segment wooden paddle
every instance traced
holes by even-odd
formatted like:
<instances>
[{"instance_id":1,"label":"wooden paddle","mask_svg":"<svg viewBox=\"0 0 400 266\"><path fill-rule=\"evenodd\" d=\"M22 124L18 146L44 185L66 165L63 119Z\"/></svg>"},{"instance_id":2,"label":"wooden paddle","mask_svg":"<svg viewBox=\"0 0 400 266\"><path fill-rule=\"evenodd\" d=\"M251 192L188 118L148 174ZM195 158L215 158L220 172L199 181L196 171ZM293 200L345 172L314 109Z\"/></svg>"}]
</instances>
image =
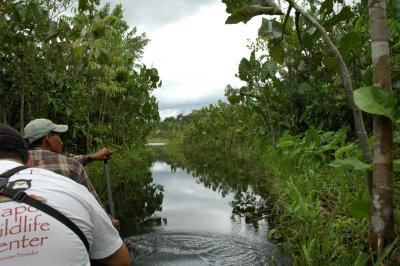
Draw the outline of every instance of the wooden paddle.
<instances>
[{"instance_id":1,"label":"wooden paddle","mask_svg":"<svg viewBox=\"0 0 400 266\"><path fill-rule=\"evenodd\" d=\"M112 197L111 181L110 177L108 164L108 160L104 160L104 173L105 179L106 181L108 198L110 210L112 218L115 218L115 214L114 203Z\"/></svg>"}]
</instances>

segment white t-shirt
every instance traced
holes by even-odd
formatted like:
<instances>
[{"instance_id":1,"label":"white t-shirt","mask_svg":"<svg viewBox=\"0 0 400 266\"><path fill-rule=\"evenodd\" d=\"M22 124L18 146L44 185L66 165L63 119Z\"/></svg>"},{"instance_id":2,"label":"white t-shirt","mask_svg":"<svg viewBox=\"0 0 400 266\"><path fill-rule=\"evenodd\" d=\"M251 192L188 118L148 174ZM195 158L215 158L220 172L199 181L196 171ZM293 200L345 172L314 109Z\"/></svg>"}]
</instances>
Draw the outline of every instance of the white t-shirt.
<instances>
[{"instance_id":1,"label":"white t-shirt","mask_svg":"<svg viewBox=\"0 0 400 266\"><path fill-rule=\"evenodd\" d=\"M6 197L0 195L0 266L11 265L90 265L88 253L81 239L70 229L54 218L26 204L13 201ZM113 226L108 216L89 191L83 186L70 179L47 170L38 168L30 168L21 171L10 178L9 183L10 187L23 190L29 195L46 203L65 215L78 226L85 235L90 245L90 250L89 254L91 259L98 259L105 258L111 255L121 247L122 241L117 231ZM7 160L0 160L0 174L19 165L15 162Z\"/></svg>"}]
</instances>

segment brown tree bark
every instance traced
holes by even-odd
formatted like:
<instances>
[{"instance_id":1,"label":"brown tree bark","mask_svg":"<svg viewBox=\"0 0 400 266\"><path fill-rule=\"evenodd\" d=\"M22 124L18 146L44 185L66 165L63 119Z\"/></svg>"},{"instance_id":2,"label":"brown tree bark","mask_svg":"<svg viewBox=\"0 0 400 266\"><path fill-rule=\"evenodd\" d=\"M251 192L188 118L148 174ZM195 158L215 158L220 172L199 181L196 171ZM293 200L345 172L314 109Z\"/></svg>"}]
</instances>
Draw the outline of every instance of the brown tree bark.
<instances>
[{"instance_id":1,"label":"brown tree bark","mask_svg":"<svg viewBox=\"0 0 400 266\"><path fill-rule=\"evenodd\" d=\"M373 160L374 167L373 174L372 199L371 215L369 236L370 246L373 250L376 250L378 256L383 254L385 247L392 242L394 237L393 206L393 125L391 120L383 116L375 115L373 119L373 128L375 139L375 146ZM371 33L371 39L373 70L373 82L375 86L387 91L392 90L389 50L388 27L386 9L386 0L369 0L369 10Z\"/></svg>"}]
</instances>

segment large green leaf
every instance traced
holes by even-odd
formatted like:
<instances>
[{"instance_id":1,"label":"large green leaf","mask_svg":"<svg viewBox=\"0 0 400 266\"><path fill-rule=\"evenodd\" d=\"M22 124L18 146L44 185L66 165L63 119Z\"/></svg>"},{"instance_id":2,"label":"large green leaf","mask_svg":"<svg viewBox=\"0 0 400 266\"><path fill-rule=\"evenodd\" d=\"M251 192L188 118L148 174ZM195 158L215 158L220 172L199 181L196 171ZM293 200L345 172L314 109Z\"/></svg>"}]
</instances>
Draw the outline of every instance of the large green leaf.
<instances>
[{"instance_id":1,"label":"large green leaf","mask_svg":"<svg viewBox=\"0 0 400 266\"><path fill-rule=\"evenodd\" d=\"M335 160L330 163L329 162L329 166L336 168L342 167L345 166L349 166L356 170L362 170L371 168L371 165L365 163L355 158L344 158L346 159Z\"/></svg>"},{"instance_id":2,"label":"large green leaf","mask_svg":"<svg viewBox=\"0 0 400 266\"><path fill-rule=\"evenodd\" d=\"M242 58L239 65L239 78L244 81L249 81L250 79L249 77L252 70L252 66L249 60L245 58Z\"/></svg>"},{"instance_id":3,"label":"large green leaf","mask_svg":"<svg viewBox=\"0 0 400 266\"><path fill-rule=\"evenodd\" d=\"M285 135L279 139L277 144L277 148L284 148L294 146L295 142L295 137L294 137L290 135Z\"/></svg>"},{"instance_id":4,"label":"large green leaf","mask_svg":"<svg viewBox=\"0 0 400 266\"><path fill-rule=\"evenodd\" d=\"M279 22L273 19L274 20L270 20L263 18L262 21L262 23L258 32L258 35L261 37L266 38L270 40L276 40L276 39L280 40L282 36L282 32L283 28L282 27L282 23Z\"/></svg>"},{"instance_id":5,"label":"large green leaf","mask_svg":"<svg viewBox=\"0 0 400 266\"><path fill-rule=\"evenodd\" d=\"M286 140L288 141L281 141L277 144L277 148L279 149L293 146L294 145L294 141L290 140Z\"/></svg>"},{"instance_id":6,"label":"large green leaf","mask_svg":"<svg viewBox=\"0 0 400 266\"><path fill-rule=\"evenodd\" d=\"M277 71L277 66L275 61L269 60L262 65L262 72L264 77L274 77Z\"/></svg>"},{"instance_id":7,"label":"large green leaf","mask_svg":"<svg viewBox=\"0 0 400 266\"><path fill-rule=\"evenodd\" d=\"M346 6L342 8L342 9L338 14L334 16L330 19L326 21L323 25L325 28L329 28L334 26L338 23L342 21L346 21L352 18L353 18L354 14L349 6Z\"/></svg>"},{"instance_id":8,"label":"large green leaf","mask_svg":"<svg viewBox=\"0 0 400 266\"><path fill-rule=\"evenodd\" d=\"M346 208L346 209L350 214L353 217L359 219L368 219L370 215L370 213L371 203L368 201L358 201L360 202L356 202L349 204Z\"/></svg>"},{"instance_id":9,"label":"large green leaf","mask_svg":"<svg viewBox=\"0 0 400 266\"><path fill-rule=\"evenodd\" d=\"M359 56L362 50L362 47L361 38L360 34L354 31L351 32L343 36L340 41L340 47L341 49L345 49L351 51L358 56Z\"/></svg>"},{"instance_id":10,"label":"large green leaf","mask_svg":"<svg viewBox=\"0 0 400 266\"><path fill-rule=\"evenodd\" d=\"M399 118L399 116L396 111L396 106L397 102L393 94L389 92L383 90L376 87L363 87L358 89L354 91L354 97L356 105L362 110L368 113L378 115L382 115L387 117L394 121Z\"/></svg>"},{"instance_id":11,"label":"large green leaf","mask_svg":"<svg viewBox=\"0 0 400 266\"><path fill-rule=\"evenodd\" d=\"M234 24L239 23L241 22L246 23L252 18L255 16L262 15L283 15L282 11L279 8L273 1L267 0L266 0L262 6L260 5L247 5L240 8L234 9L233 10L230 15L227 19L225 23L228 24Z\"/></svg>"},{"instance_id":12,"label":"large green leaf","mask_svg":"<svg viewBox=\"0 0 400 266\"><path fill-rule=\"evenodd\" d=\"M316 28L313 26L309 26L305 32L304 30L301 34L301 38L303 42L304 47L308 50L313 50L315 47L315 45L320 35L319 31L315 31Z\"/></svg>"},{"instance_id":13,"label":"large green leaf","mask_svg":"<svg viewBox=\"0 0 400 266\"><path fill-rule=\"evenodd\" d=\"M277 63L282 64L283 64L284 58L284 50L280 42L276 42L277 41L273 42L269 42L269 53L272 59L274 59Z\"/></svg>"}]
</instances>

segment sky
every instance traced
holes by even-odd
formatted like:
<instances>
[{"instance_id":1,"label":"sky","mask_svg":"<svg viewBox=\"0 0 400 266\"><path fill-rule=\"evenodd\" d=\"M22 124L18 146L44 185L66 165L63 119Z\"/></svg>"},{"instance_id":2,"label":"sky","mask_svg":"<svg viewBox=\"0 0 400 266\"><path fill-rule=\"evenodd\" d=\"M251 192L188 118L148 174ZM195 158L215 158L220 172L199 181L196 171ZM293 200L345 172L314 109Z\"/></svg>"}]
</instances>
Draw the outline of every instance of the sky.
<instances>
[{"instance_id":1,"label":"sky","mask_svg":"<svg viewBox=\"0 0 400 266\"><path fill-rule=\"evenodd\" d=\"M161 119L180 114L187 114L202 107L217 103L219 99L226 101L224 90L228 84L239 87L243 84L239 79L235 77L241 59L250 55L247 45L256 38L258 29L261 24L261 18L254 18L246 24L225 25L225 21L228 16L225 10L226 6L219 0L110 0L106 1L102 0L101 6L108 2L113 6L120 3L123 7L125 19L131 27L136 27L139 34L144 32L150 40L144 51L142 62L148 66L156 68L162 81L162 87L157 89L153 93L158 102Z\"/></svg>"}]
</instances>

